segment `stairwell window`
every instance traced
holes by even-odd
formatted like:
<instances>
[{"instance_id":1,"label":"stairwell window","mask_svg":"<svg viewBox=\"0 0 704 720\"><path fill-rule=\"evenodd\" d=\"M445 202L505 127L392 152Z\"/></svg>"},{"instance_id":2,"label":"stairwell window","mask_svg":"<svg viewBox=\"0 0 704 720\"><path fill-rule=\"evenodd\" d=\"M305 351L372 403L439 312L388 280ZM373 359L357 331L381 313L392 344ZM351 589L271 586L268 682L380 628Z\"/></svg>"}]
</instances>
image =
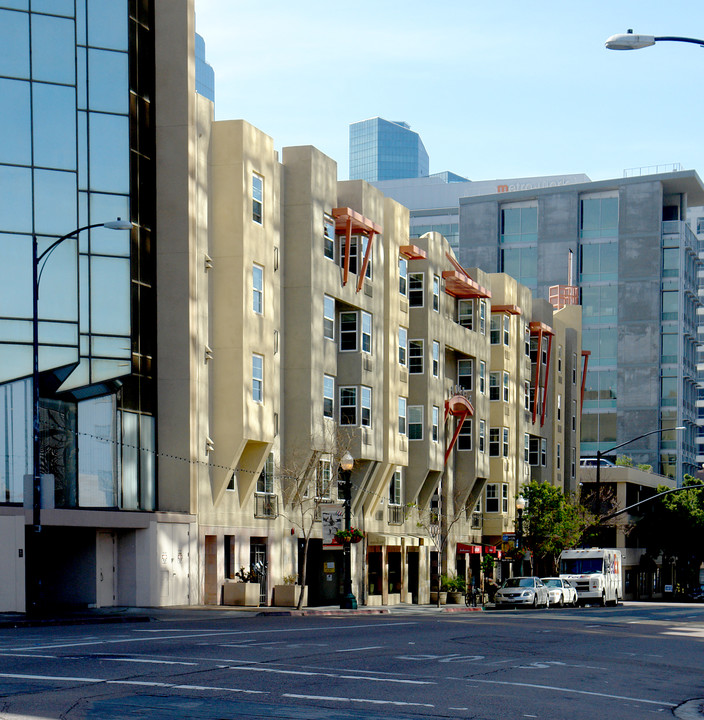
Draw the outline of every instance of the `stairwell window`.
<instances>
[{"instance_id":1,"label":"stairwell window","mask_svg":"<svg viewBox=\"0 0 704 720\"><path fill-rule=\"evenodd\" d=\"M407 432L407 399L404 397L398 397L398 429L399 435L405 436Z\"/></svg>"},{"instance_id":2,"label":"stairwell window","mask_svg":"<svg viewBox=\"0 0 704 720\"><path fill-rule=\"evenodd\" d=\"M478 448L479 452L483 453L485 452L486 432L486 425L485 420L479 420L478 439Z\"/></svg>"},{"instance_id":3,"label":"stairwell window","mask_svg":"<svg viewBox=\"0 0 704 720\"><path fill-rule=\"evenodd\" d=\"M361 427L371 427L372 423L372 388L365 386L361 386L360 398L361 400Z\"/></svg>"},{"instance_id":4,"label":"stairwell window","mask_svg":"<svg viewBox=\"0 0 704 720\"><path fill-rule=\"evenodd\" d=\"M328 375L324 375L323 392L323 416L326 418L334 418L334 394L335 380L334 376Z\"/></svg>"},{"instance_id":5,"label":"stairwell window","mask_svg":"<svg viewBox=\"0 0 704 720\"><path fill-rule=\"evenodd\" d=\"M264 356L257 354L252 354L252 397L255 402L262 403L263 401L263 376Z\"/></svg>"},{"instance_id":6,"label":"stairwell window","mask_svg":"<svg viewBox=\"0 0 704 720\"><path fill-rule=\"evenodd\" d=\"M253 287L253 310L255 314L263 314L263 274L264 270L262 266L253 263L252 277Z\"/></svg>"},{"instance_id":7,"label":"stairwell window","mask_svg":"<svg viewBox=\"0 0 704 720\"><path fill-rule=\"evenodd\" d=\"M432 346L432 371L433 377L439 377L440 348L440 345L438 341L433 341Z\"/></svg>"},{"instance_id":8,"label":"stairwell window","mask_svg":"<svg viewBox=\"0 0 704 720\"><path fill-rule=\"evenodd\" d=\"M408 263L406 258L400 257L398 262L399 272L399 294L404 297L407 297L408 291Z\"/></svg>"},{"instance_id":9,"label":"stairwell window","mask_svg":"<svg viewBox=\"0 0 704 720\"><path fill-rule=\"evenodd\" d=\"M482 335L486 335L486 317L487 305L485 300L480 300L479 307L479 331Z\"/></svg>"},{"instance_id":10,"label":"stairwell window","mask_svg":"<svg viewBox=\"0 0 704 720\"><path fill-rule=\"evenodd\" d=\"M264 180L262 176L256 173L252 173L252 220L256 223L261 225L263 221L263 190Z\"/></svg>"},{"instance_id":11,"label":"stairwell window","mask_svg":"<svg viewBox=\"0 0 704 720\"><path fill-rule=\"evenodd\" d=\"M437 443L439 440L439 406L432 406L432 440Z\"/></svg>"},{"instance_id":12,"label":"stairwell window","mask_svg":"<svg viewBox=\"0 0 704 720\"><path fill-rule=\"evenodd\" d=\"M435 275L433 277L433 310L439 313L440 305L440 280L439 276Z\"/></svg>"},{"instance_id":13,"label":"stairwell window","mask_svg":"<svg viewBox=\"0 0 704 720\"><path fill-rule=\"evenodd\" d=\"M324 337L331 340L335 340L335 300L332 296L324 295Z\"/></svg>"},{"instance_id":14,"label":"stairwell window","mask_svg":"<svg viewBox=\"0 0 704 720\"><path fill-rule=\"evenodd\" d=\"M363 311L361 313L361 349L363 353L371 354L372 350L372 315Z\"/></svg>"},{"instance_id":15,"label":"stairwell window","mask_svg":"<svg viewBox=\"0 0 704 720\"><path fill-rule=\"evenodd\" d=\"M482 395L486 393L486 361L479 361L479 391Z\"/></svg>"},{"instance_id":16,"label":"stairwell window","mask_svg":"<svg viewBox=\"0 0 704 720\"><path fill-rule=\"evenodd\" d=\"M406 328L401 327L399 328L398 343L398 354L399 364L404 367L407 365L408 341L408 332Z\"/></svg>"}]
</instances>

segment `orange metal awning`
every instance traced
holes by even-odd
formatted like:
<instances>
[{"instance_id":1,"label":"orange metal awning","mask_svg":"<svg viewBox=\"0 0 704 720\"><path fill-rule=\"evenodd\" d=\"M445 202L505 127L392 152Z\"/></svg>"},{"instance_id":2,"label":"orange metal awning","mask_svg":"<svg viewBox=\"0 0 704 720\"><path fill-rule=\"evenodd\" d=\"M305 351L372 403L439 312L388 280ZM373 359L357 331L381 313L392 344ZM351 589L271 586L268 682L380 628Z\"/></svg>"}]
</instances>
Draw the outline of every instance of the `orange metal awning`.
<instances>
[{"instance_id":1,"label":"orange metal awning","mask_svg":"<svg viewBox=\"0 0 704 720\"><path fill-rule=\"evenodd\" d=\"M491 310L492 313L505 313L513 315L522 315L522 310L518 305L512 304L514 305L492 305Z\"/></svg>"},{"instance_id":2,"label":"orange metal awning","mask_svg":"<svg viewBox=\"0 0 704 720\"><path fill-rule=\"evenodd\" d=\"M404 245L399 248L399 253L406 258L410 260L421 259L427 259L427 253L422 249L414 245Z\"/></svg>"},{"instance_id":3,"label":"orange metal awning","mask_svg":"<svg viewBox=\"0 0 704 720\"><path fill-rule=\"evenodd\" d=\"M442 276L445 281L445 292L454 297L462 299L473 298L491 298L491 293L466 275L455 270L442 271Z\"/></svg>"}]
</instances>

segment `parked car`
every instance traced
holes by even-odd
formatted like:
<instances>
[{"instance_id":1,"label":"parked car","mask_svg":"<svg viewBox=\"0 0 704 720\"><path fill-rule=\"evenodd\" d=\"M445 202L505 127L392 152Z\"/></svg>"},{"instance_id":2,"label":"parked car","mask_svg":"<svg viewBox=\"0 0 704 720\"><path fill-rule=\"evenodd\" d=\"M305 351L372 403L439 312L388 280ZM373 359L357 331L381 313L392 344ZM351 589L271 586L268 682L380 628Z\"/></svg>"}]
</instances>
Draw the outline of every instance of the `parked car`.
<instances>
[{"instance_id":1,"label":"parked car","mask_svg":"<svg viewBox=\"0 0 704 720\"><path fill-rule=\"evenodd\" d=\"M550 605L559 607L566 606L576 607L578 604L578 596L576 588L567 580L557 577L547 577L542 579L543 584L547 587Z\"/></svg>"},{"instance_id":2,"label":"parked car","mask_svg":"<svg viewBox=\"0 0 704 720\"><path fill-rule=\"evenodd\" d=\"M584 457L580 459L580 467L595 467L599 464L602 468L605 467L616 467L614 463L604 458L600 458L600 463L597 462L597 457Z\"/></svg>"},{"instance_id":3,"label":"parked car","mask_svg":"<svg viewBox=\"0 0 704 720\"><path fill-rule=\"evenodd\" d=\"M494 602L496 606L513 606L548 607L549 603L548 591L540 578L527 576L523 577L514 577L506 579L497 591L494 597Z\"/></svg>"}]
</instances>

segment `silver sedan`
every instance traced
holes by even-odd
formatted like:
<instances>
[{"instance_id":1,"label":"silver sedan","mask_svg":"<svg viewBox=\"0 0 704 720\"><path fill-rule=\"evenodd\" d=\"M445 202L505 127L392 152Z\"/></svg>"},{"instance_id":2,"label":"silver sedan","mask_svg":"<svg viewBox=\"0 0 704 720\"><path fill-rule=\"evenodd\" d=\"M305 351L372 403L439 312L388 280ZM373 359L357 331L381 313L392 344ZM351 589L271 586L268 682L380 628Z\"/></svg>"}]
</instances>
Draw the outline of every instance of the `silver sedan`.
<instances>
[{"instance_id":1,"label":"silver sedan","mask_svg":"<svg viewBox=\"0 0 704 720\"><path fill-rule=\"evenodd\" d=\"M549 607L549 599L547 589L539 577L513 577L505 580L495 595L494 601L496 606L514 606L545 607Z\"/></svg>"}]
</instances>

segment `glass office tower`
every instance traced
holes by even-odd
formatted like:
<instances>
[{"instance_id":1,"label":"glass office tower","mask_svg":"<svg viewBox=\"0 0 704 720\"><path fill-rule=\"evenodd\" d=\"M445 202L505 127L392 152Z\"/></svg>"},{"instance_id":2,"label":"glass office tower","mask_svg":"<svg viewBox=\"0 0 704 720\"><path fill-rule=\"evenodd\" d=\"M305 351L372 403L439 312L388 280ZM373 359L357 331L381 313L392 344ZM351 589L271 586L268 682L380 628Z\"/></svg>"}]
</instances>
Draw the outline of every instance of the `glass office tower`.
<instances>
[{"instance_id":1,"label":"glass office tower","mask_svg":"<svg viewBox=\"0 0 704 720\"><path fill-rule=\"evenodd\" d=\"M360 179L371 182L404 178L426 177L429 173L429 158L419 134L413 131L407 123L401 121L395 122L385 120L377 117L351 124L349 132L349 179Z\"/></svg>"}]
</instances>

